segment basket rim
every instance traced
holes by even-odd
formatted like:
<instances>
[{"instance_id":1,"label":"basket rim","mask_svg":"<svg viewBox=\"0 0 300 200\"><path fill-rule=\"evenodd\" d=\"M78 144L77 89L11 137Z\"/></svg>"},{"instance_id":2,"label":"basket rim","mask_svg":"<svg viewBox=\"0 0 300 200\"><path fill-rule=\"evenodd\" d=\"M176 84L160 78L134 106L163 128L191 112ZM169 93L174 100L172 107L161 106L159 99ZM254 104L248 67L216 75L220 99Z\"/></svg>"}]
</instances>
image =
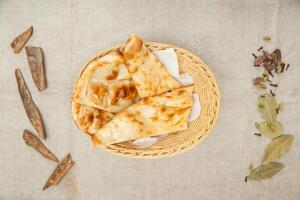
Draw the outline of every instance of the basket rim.
<instances>
[{"instance_id":1,"label":"basket rim","mask_svg":"<svg viewBox=\"0 0 300 200\"><path fill-rule=\"evenodd\" d=\"M116 155L128 158L143 159L156 159L160 158L171 157L185 152L195 147L209 136L214 128L218 119L220 114L221 102L221 95L219 87L214 75L211 70L202 59L190 51L172 44L157 42L144 42L147 47L154 45L161 47L162 49L173 48L177 55L177 51L181 51L191 55L199 62L205 67L205 71L210 75L209 79L213 82L215 89L215 93L217 97L216 102L217 102L216 109L215 117L210 125L210 129L206 131L206 134L196 141L192 141L192 144L188 147L179 149L164 155L135 153L128 154L120 151L121 150L113 150L118 146L113 145L105 146L101 145L100 147L106 151ZM100 51L95 54L91 57L81 69L77 78L74 85L73 92L77 83L86 67L95 59L99 57L103 56L111 51L118 49L125 45L125 43L121 43L114 46ZM149 148L142 149L133 149L131 150L145 151ZM74 124L78 127L73 118ZM201 109L200 117L203 110ZM78 129L82 132L84 131ZM73 119L72 112L71 114ZM86 135L86 133L83 134ZM72 100L71 103L72 105ZM202 106L202 101L201 104Z\"/></svg>"}]
</instances>

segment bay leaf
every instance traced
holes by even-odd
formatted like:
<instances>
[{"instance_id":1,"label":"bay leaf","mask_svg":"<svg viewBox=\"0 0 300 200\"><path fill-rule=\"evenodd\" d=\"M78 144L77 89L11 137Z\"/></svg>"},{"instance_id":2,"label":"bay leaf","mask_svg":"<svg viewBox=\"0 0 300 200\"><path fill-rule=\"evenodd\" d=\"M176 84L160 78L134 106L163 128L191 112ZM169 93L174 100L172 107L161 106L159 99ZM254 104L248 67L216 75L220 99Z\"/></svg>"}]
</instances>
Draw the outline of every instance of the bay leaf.
<instances>
[{"instance_id":1,"label":"bay leaf","mask_svg":"<svg viewBox=\"0 0 300 200\"><path fill-rule=\"evenodd\" d=\"M264 83L259 83L255 85L256 88L263 89L267 89L266 84Z\"/></svg>"},{"instance_id":2,"label":"bay leaf","mask_svg":"<svg viewBox=\"0 0 300 200\"><path fill-rule=\"evenodd\" d=\"M257 102L257 108L260 114L263 119L269 122L273 122L276 120L277 116L277 109L278 105L274 97L269 93L267 93L267 94L259 96Z\"/></svg>"},{"instance_id":3,"label":"bay leaf","mask_svg":"<svg viewBox=\"0 0 300 200\"><path fill-rule=\"evenodd\" d=\"M248 169L250 173L254 168L252 163L250 163Z\"/></svg>"},{"instance_id":4,"label":"bay leaf","mask_svg":"<svg viewBox=\"0 0 300 200\"><path fill-rule=\"evenodd\" d=\"M278 160L279 159L288 152L292 144L294 136L292 135L282 135L278 137L273 139L271 143L268 144L265 149L264 155L262 161L262 163L266 163Z\"/></svg>"},{"instance_id":5,"label":"bay leaf","mask_svg":"<svg viewBox=\"0 0 300 200\"><path fill-rule=\"evenodd\" d=\"M279 136L283 133L283 128L282 124L278 121L273 121L275 122L271 123L267 121L264 121L260 123L255 123L256 128L258 129L261 134L271 139L272 139Z\"/></svg>"},{"instance_id":6,"label":"bay leaf","mask_svg":"<svg viewBox=\"0 0 300 200\"><path fill-rule=\"evenodd\" d=\"M248 180L261 180L273 177L275 175L279 172L284 168L284 165L280 163L272 162L271 163L263 164L259 165L259 166L252 170L248 176Z\"/></svg>"}]
</instances>

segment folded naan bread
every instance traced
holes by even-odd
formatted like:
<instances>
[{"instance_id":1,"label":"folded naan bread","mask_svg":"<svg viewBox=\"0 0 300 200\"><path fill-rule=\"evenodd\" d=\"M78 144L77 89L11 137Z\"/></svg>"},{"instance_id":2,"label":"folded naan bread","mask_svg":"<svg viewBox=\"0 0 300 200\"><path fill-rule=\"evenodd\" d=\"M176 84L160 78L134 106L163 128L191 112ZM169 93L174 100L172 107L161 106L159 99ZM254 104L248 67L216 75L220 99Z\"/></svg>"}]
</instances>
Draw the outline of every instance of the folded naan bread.
<instances>
[{"instance_id":1,"label":"folded naan bread","mask_svg":"<svg viewBox=\"0 0 300 200\"><path fill-rule=\"evenodd\" d=\"M87 106L74 102L72 102L72 111L73 119L77 126L84 132L90 134L88 135L93 135L105 124L111 120L114 116L114 114L109 112L104 111L99 109Z\"/></svg>"},{"instance_id":2,"label":"folded naan bread","mask_svg":"<svg viewBox=\"0 0 300 200\"><path fill-rule=\"evenodd\" d=\"M110 112L114 112L115 113L120 111L136 102L140 99L133 81L125 66L122 54L117 50L109 53L101 57L95 59L90 62L84 70L81 75L74 89L72 100L75 102Z\"/></svg>"},{"instance_id":3,"label":"folded naan bread","mask_svg":"<svg viewBox=\"0 0 300 200\"><path fill-rule=\"evenodd\" d=\"M193 102L192 98L193 86L183 87L160 95L159 96L147 97L135 104L115 115L113 119L98 130L98 131L92 138L93 144L101 144L108 145L150 136L172 133L187 129L188 119L189 114L190 114Z\"/></svg>"},{"instance_id":4,"label":"folded naan bread","mask_svg":"<svg viewBox=\"0 0 300 200\"><path fill-rule=\"evenodd\" d=\"M141 98L158 95L164 93L173 89L181 87L181 84L171 76L167 70L153 54L143 45L143 41L136 35L132 35L128 40L123 51L124 60L128 70L131 75L137 89L138 93Z\"/></svg>"}]
</instances>

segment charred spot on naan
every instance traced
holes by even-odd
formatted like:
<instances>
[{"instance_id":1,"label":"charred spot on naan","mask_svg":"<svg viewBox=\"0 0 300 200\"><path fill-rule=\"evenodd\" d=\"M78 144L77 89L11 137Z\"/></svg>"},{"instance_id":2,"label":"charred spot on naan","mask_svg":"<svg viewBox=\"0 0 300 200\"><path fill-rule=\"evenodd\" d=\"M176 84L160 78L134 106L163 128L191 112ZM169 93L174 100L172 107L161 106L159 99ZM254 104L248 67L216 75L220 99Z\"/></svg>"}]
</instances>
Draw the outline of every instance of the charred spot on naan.
<instances>
[{"instance_id":1,"label":"charred spot on naan","mask_svg":"<svg viewBox=\"0 0 300 200\"><path fill-rule=\"evenodd\" d=\"M166 107L162 107L161 110L161 112L166 112L167 108L166 110Z\"/></svg>"},{"instance_id":2,"label":"charred spot on naan","mask_svg":"<svg viewBox=\"0 0 300 200\"><path fill-rule=\"evenodd\" d=\"M90 89L91 93L92 93L91 98L97 101L97 102L101 102L103 98L107 95L108 92L106 86L105 86L102 84L97 84L95 83L90 85Z\"/></svg>"},{"instance_id":3,"label":"charred spot on naan","mask_svg":"<svg viewBox=\"0 0 300 200\"><path fill-rule=\"evenodd\" d=\"M132 99L137 96L137 91L135 87L134 83L130 82L126 84L117 85L116 87L112 88L112 94L111 101L111 105L114 105L121 99L125 100Z\"/></svg>"},{"instance_id":4,"label":"charred spot on naan","mask_svg":"<svg viewBox=\"0 0 300 200\"><path fill-rule=\"evenodd\" d=\"M111 73L112 74L110 74L105 77L107 81L108 80L115 80L116 79L118 75L118 71L113 70Z\"/></svg>"},{"instance_id":5,"label":"charred spot on naan","mask_svg":"<svg viewBox=\"0 0 300 200\"><path fill-rule=\"evenodd\" d=\"M186 91L183 89L181 89L177 91L177 94L180 95L184 94Z\"/></svg>"}]
</instances>

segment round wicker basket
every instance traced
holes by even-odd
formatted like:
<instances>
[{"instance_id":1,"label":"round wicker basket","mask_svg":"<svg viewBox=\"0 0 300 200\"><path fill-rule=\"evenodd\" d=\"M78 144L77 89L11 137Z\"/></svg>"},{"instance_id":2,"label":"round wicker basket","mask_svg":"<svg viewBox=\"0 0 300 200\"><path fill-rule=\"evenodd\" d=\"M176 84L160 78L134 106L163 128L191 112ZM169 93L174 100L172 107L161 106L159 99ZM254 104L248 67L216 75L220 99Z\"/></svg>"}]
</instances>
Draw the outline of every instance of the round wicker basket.
<instances>
[{"instance_id":1,"label":"round wicker basket","mask_svg":"<svg viewBox=\"0 0 300 200\"><path fill-rule=\"evenodd\" d=\"M220 107L220 92L216 81L213 74L205 63L201 59L190 52L182 48L167 44L154 42L149 42L145 45L151 50L149 51L162 50L168 48L174 48L177 55L180 68L180 73L187 72L192 76L194 83L194 90L199 96L201 104L201 112L198 118L191 122L188 129L178 133L174 133L162 138L150 147L143 149L135 146L128 142L106 146L102 146L103 149L118 155L133 158L159 158L172 156L186 151L194 147L205 139L211 132L214 127L219 115ZM124 47L123 43L112 48L107 49L100 52L89 61L107 54L110 51ZM79 76L80 78L82 72L89 63L89 62L82 68Z\"/></svg>"}]
</instances>

